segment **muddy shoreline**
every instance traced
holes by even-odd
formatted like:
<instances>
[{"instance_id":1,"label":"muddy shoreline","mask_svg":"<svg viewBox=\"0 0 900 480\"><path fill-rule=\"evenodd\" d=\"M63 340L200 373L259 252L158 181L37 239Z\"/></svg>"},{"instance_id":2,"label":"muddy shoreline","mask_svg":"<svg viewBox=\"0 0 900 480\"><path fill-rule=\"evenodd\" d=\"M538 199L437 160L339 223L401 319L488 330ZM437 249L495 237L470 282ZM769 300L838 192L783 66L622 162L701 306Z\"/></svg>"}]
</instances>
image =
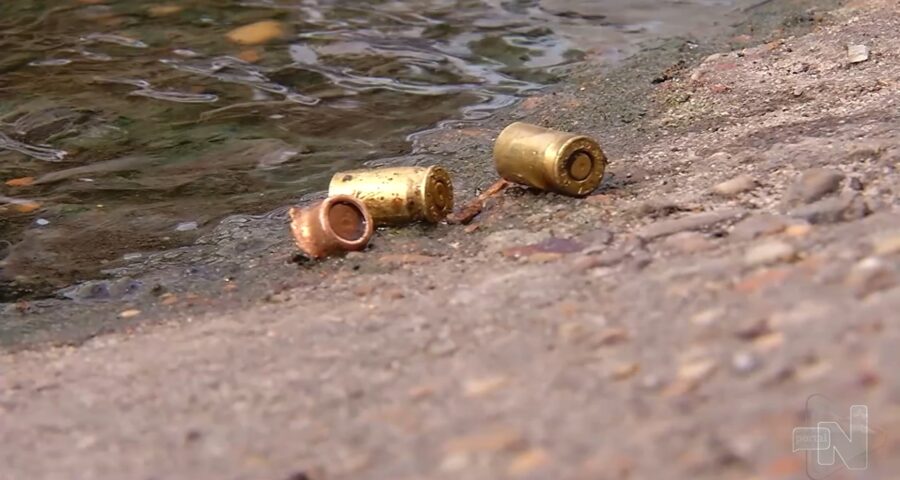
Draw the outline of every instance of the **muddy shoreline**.
<instances>
[{"instance_id":1,"label":"muddy shoreline","mask_svg":"<svg viewBox=\"0 0 900 480\"><path fill-rule=\"evenodd\" d=\"M379 479L416 478L660 478L724 479L791 478L831 474L791 447L794 428L809 425L808 399L821 395L831 400L830 414L842 422L850 405L868 405L870 424L867 476L888 478L900 469L900 383L897 379L900 290L900 15L893 0L858 0L833 9L786 17L780 1L765 4L783 13L755 17L777 21L766 30L752 29L707 46L674 41L612 70L585 70L554 91L533 97L486 123L445 130L421 139L413 157L425 165L450 157L461 199L491 183L490 146L500 126L517 119L563 129L599 133L611 162L610 176L597 192L583 201L513 188L496 197L469 227L413 227L380 232L371 250L315 265L296 262L281 217L230 219L193 249L170 252L142 266L153 295L120 302L80 302L63 328L50 304L13 318L17 351L0 356L0 478L169 478ZM212 260L184 269L191 256ZM867 58L847 54L861 44Z\"/></svg>"},{"instance_id":2,"label":"muddy shoreline","mask_svg":"<svg viewBox=\"0 0 900 480\"><path fill-rule=\"evenodd\" d=\"M374 261L379 251L402 253L405 241L431 243L435 254L447 254L446 243L477 245L485 232L464 233L463 228L418 226L380 231L372 248L376 255L351 261L333 260L316 265L294 262L296 252L284 228L287 206L262 216L243 215L230 217L191 246L149 254L107 271L105 277L60 291L56 298L21 301L4 306L5 321L0 324L0 346L16 349L47 344L75 344L97 335L181 316L225 312L249 307L270 296L296 287L330 282L329 277L352 271L387 273L393 268ZM567 80L518 106L497 113L487 121L450 121L443 127L412 136L412 153L368 163L372 165L444 165L453 173L458 203L468 200L497 179L489 156L493 138L509 122L525 120L564 130L583 131L599 136L612 159L611 171L600 191L628 184L626 165L615 160L638 152L643 144L676 132L709 127L702 120L663 132L651 122L666 107L651 100L660 82L708 54L814 28L830 6L801 1L767 3L748 12L748 19L726 30L728 35L705 39L677 38L652 41L644 51L618 65L585 64L573 69ZM536 200L536 213L544 201L557 206L572 201L551 195ZM323 191L298 199L299 205L322 197ZM121 312L139 310L140 316L121 318ZM539 104L542 110L536 119L533 112Z\"/></svg>"},{"instance_id":3,"label":"muddy shoreline","mask_svg":"<svg viewBox=\"0 0 900 480\"><path fill-rule=\"evenodd\" d=\"M324 188L332 172L360 166L366 160L407 156L410 148L406 136L448 118L475 120L514 103L516 99L554 82L581 58L594 62L624 58L638 50L641 42L687 34L705 38L719 32L755 0L658 0L534 0L528 9L504 2L475 2L456 10L442 0L409 0L399 4L377 3L368 11L338 2L322 4L307 15L285 3L245 2L228 6L205 0L159 9L138 0L119 0L114 4L79 4L39 17L41 8L26 0L11 0L0 6L0 16L28 31L0 29L9 50L0 67L4 73L0 106L0 216L0 303L45 298L74 283L103 278L102 272L143 258L149 253L187 246L232 214L260 215ZM228 39L232 28L271 15L275 23L254 23L258 33L277 36L260 45L244 45ZM58 149L52 153L30 150L37 158L6 147L43 143ZM94 30L120 24L112 37ZM60 43L48 52L35 46L49 41ZM356 17L346 30L343 16Z\"/></svg>"}]
</instances>

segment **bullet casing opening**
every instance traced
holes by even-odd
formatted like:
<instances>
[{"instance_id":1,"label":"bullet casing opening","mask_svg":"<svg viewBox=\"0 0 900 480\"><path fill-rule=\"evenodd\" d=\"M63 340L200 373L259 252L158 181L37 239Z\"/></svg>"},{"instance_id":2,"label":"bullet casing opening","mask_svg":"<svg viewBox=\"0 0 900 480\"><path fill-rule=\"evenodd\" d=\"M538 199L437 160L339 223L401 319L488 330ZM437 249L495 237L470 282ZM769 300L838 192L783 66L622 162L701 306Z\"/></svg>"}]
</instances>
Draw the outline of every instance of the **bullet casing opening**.
<instances>
[{"instance_id":1,"label":"bullet casing opening","mask_svg":"<svg viewBox=\"0 0 900 480\"><path fill-rule=\"evenodd\" d=\"M450 176L444 169L438 166L430 167L394 167L364 170L355 170L340 172L333 176L329 186L329 195L347 195L358 199L366 205L376 225L395 225L421 221L437 223L447 216L453 209L453 188Z\"/></svg>"},{"instance_id":2,"label":"bullet casing opening","mask_svg":"<svg viewBox=\"0 0 900 480\"><path fill-rule=\"evenodd\" d=\"M596 141L586 136L557 131L517 121L505 128L498 137L494 146L494 159L496 168L501 177L512 182L544 190L572 196L585 196L597 188L602 180L607 164L607 159Z\"/></svg>"},{"instance_id":3,"label":"bullet casing opening","mask_svg":"<svg viewBox=\"0 0 900 480\"><path fill-rule=\"evenodd\" d=\"M374 223L365 205L353 197L338 194L304 208L292 207L289 211L292 232L299 248L312 258L322 258L344 252L361 250L366 247L374 231Z\"/></svg>"}]
</instances>

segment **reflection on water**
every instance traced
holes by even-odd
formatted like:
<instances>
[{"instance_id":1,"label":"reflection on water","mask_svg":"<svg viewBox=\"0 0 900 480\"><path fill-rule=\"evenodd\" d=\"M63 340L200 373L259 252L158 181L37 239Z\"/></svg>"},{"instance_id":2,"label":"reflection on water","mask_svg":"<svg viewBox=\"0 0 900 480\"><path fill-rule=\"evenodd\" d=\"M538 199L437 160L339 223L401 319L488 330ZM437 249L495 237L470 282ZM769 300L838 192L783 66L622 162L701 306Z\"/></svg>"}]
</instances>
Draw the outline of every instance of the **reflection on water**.
<instances>
[{"instance_id":1,"label":"reflection on water","mask_svg":"<svg viewBox=\"0 0 900 480\"><path fill-rule=\"evenodd\" d=\"M640 41L678 24L684 32L694 27L696 13L731 0L682 2L635 1L491 0L259 0L253 1L183 0L169 3L128 0L3 0L0 9L0 181L0 301L49 291L76 280L89 278L130 254L185 244L224 214L263 212L325 186L330 173L372 159L395 156L408 150L407 135L449 118L476 120L553 80L559 69L590 55L614 57L630 50Z\"/></svg>"}]
</instances>

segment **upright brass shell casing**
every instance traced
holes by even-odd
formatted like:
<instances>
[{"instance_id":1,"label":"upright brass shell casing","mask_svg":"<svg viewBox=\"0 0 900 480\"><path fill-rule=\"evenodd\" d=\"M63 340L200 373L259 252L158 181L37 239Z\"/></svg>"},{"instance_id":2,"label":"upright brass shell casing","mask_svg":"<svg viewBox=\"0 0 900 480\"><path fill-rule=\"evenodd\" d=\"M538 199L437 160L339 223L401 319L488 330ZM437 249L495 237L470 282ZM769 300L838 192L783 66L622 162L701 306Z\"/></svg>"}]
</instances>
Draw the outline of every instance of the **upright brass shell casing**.
<instances>
[{"instance_id":1,"label":"upright brass shell casing","mask_svg":"<svg viewBox=\"0 0 900 480\"><path fill-rule=\"evenodd\" d=\"M603 177L607 164L607 160L598 143L589 137L551 130L531 124L516 122L506 127L498 137L494 145L493 154L496 168L501 177L512 182L544 190L577 197L586 196L598 187Z\"/></svg>"},{"instance_id":2,"label":"upright brass shell casing","mask_svg":"<svg viewBox=\"0 0 900 480\"><path fill-rule=\"evenodd\" d=\"M288 211L291 218L291 229L299 248L311 257L317 259L349 251L357 251L365 248L374 232L374 223L365 205L354 197L339 195L330 197L304 208L293 207Z\"/></svg>"},{"instance_id":3,"label":"upright brass shell casing","mask_svg":"<svg viewBox=\"0 0 900 480\"><path fill-rule=\"evenodd\" d=\"M339 172L333 176L329 186L329 195L348 195L363 201L371 214L376 225L395 225L420 221L437 223L447 216L453 209L453 188L450 176L444 169L438 166L426 167L393 167Z\"/></svg>"}]
</instances>

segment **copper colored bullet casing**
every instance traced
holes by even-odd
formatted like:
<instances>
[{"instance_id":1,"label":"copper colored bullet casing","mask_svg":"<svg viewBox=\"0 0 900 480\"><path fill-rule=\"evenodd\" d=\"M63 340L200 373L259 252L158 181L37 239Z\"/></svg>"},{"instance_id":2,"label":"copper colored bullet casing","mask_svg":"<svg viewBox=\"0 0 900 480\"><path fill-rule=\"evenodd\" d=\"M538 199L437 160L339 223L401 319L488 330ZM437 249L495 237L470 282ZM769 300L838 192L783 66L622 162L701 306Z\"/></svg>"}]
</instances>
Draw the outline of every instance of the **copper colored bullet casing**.
<instances>
[{"instance_id":1,"label":"copper colored bullet casing","mask_svg":"<svg viewBox=\"0 0 900 480\"><path fill-rule=\"evenodd\" d=\"M436 166L430 167L395 167L339 172L333 176L329 186L329 195L346 195L354 197L365 203L376 225L395 225L421 221L436 223L442 220L453 210L453 188L450 176L443 168Z\"/></svg>"},{"instance_id":2,"label":"copper colored bullet casing","mask_svg":"<svg viewBox=\"0 0 900 480\"><path fill-rule=\"evenodd\" d=\"M359 251L366 247L374 231L374 223L364 204L353 197L340 195L333 196L304 208L292 207L289 212L291 219L291 229L299 248L309 256L317 259L349 251Z\"/></svg>"},{"instance_id":3,"label":"copper colored bullet casing","mask_svg":"<svg viewBox=\"0 0 900 480\"><path fill-rule=\"evenodd\" d=\"M598 187L603 177L607 164L607 160L598 143L594 140L585 136L556 131L517 121L505 128L495 142L493 154L496 168L501 177L509 181L539 189L577 197L586 196Z\"/></svg>"}]
</instances>

